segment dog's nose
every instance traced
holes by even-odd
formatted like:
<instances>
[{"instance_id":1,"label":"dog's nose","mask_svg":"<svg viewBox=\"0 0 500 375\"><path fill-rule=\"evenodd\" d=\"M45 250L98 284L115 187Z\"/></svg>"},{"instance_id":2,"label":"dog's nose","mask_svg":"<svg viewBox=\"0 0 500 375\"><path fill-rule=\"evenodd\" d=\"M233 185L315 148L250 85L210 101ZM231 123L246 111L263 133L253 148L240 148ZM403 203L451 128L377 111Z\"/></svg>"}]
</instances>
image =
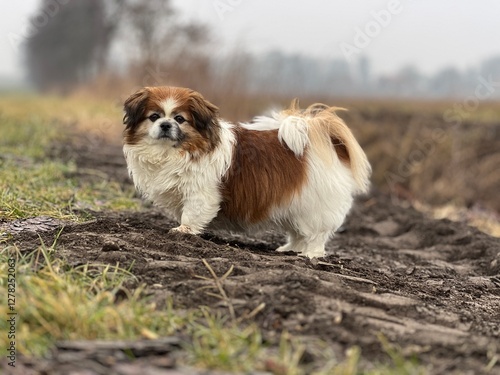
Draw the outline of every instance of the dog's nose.
<instances>
[{"instance_id":1,"label":"dog's nose","mask_svg":"<svg viewBox=\"0 0 500 375\"><path fill-rule=\"evenodd\" d=\"M172 126L170 122L165 121L160 124L160 127L162 131L166 131L170 130Z\"/></svg>"}]
</instances>

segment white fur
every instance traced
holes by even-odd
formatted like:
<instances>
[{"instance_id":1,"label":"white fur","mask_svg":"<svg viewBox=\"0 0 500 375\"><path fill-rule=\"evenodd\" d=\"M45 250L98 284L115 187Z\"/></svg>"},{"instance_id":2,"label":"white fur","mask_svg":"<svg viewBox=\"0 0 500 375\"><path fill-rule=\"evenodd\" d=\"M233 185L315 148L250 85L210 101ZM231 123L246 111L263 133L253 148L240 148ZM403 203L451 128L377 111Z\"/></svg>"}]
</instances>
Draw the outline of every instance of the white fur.
<instances>
[{"instance_id":1,"label":"white fur","mask_svg":"<svg viewBox=\"0 0 500 375\"><path fill-rule=\"evenodd\" d=\"M270 116L256 116L251 123L242 123L241 125L247 129L261 131L278 129L278 137L280 142L284 143L293 151L296 156L302 156L304 150L309 141L306 118L295 116L283 116L280 112L272 111Z\"/></svg>"},{"instance_id":2,"label":"white fur","mask_svg":"<svg viewBox=\"0 0 500 375\"><path fill-rule=\"evenodd\" d=\"M231 165L233 147L235 139L229 123L221 122L221 142L217 149L208 156L193 163L188 153L181 154L178 148L169 147L168 140L158 140L147 137L138 145L124 145L124 152L130 174L136 187L144 196L174 216L181 225L177 230L198 234L214 219L220 208L221 196L219 190L220 181Z\"/></svg>"},{"instance_id":3,"label":"white fur","mask_svg":"<svg viewBox=\"0 0 500 375\"><path fill-rule=\"evenodd\" d=\"M169 133L172 139L177 139L180 132L180 130L176 122L172 122L172 118L174 114L173 110L178 107L178 103L174 98L169 98L165 100L160 104L162 108L165 115L156 120L150 127L148 133L151 138L158 139L162 131L160 125L166 120L170 122L172 126ZM170 140L166 140L166 142L170 142L172 146L178 142L176 141ZM156 112L151 111L147 113L147 118L151 115Z\"/></svg>"},{"instance_id":4,"label":"white fur","mask_svg":"<svg viewBox=\"0 0 500 375\"><path fill-rule=\"evenodd\" d=\"M312 146L307 155L308 179L300 194L295 196L289 205L274 208L270 220L288 232L288 243L278 248L277 251L287 251L292 250L310 258L324 256L326 243L330 237L342 224L353 203L353 197L358 191L357 183L351 170L342 163L333 149L331 154L332 160L328 163ZM283 142L298 156L303 155L306 146L310 144L308 129L307 118L292 116L284 116L278 112L272 112L271 117L265 116L256 117L251 124L243 124L246 128L254 130L267 130L278 129L278 138ZM367 164L367 174L363 177L368 185L369 164ZM359 152L364 154L360 148Z\"/></svg>"},{"instance_id":5,"label":"white fur","mask_svg":"<svg viewBox=\"0 0 500 375\"><path fill-rule=\"evenodd\" d=\"M265 131L266 130L274 130L278 129L278 137L281 143L285 143L296 156L302 156L306 147L309 142L309 136L307 130L307 123L305 118L297 116L283 116L280 112L272 111L270 116L255 116L251 123L240 123L245 128L251 130Z\"/></svg>"},{"instance_id":6,"label":"white fur","mask_svg":"<svg viewBox=\"0 0 500 375\"><path fill-rule=\"evenodd\" d=\"M297 156L302 156L305 148L309 141L307 125L306 120L303 118L295 116L287 116L282 122L279 128L278 133L278 137L282 143L284 142L294 153Z\"/></svg>"},{"instance_id":7,"label":"white fur","mask_svg":"<svg viewBox=\"0 0 500 375\"><path fill-rule=\"evenodd\" d=\"M166 119L167 118L172 117L172 113L174 109L178 107L178 102L173 98L171 97L165 100L160 104L165 114Z\"/></svg>"},{"instance_id":8,"label":"white fur","mask_svg":"<svg viewBox=\"0 0 500 375\"><path fill-rule=\"evenodd\" d=\"M278 112L272 112L270 116L258 116L254 117L251 123L240 123L240 125L250 130L256 130L258 131L279 129L281 122L279 118L280 117Z\"/></svg>"},{"instance_id":9,"label":"white fur","mask_svg":"<svg viewBox=\"0 0 500 375\"><path fill-rule=\"evenodd\" d=\"M150 128L148 133L151 138L155 139L159 139L162 132L161 125L166 119L167 118L161 118L157 120L156 120L152 126ZM173 122L171 122L171 127L169 131L170 137L173 139L168 139L165 141L171 143L171 145L173 145L177 144L177 141L173 141L178 138L180 131L180 129L177 123Z\"/></svg>"},{"instance_id":10,"label":"white fur","mask_svg":"<svg viewBox=\"0 0 500 375\"><path fill-rule=\"evenodd\" d=\"M353 192L356 186L351 171L341 163L335 153L333 165L327 165L320 156L312 148L308 155L308 180L300 195L295 196L289 206L275 209L272 215L273 221L279 222L289 235L287 244L277 249L277 251L284 251L293 250L309 258L324 256L326 243L329 238L342 224L353 203Z\"/></svg>"},{"instance_id":11,"label":"white fur","mask_svg":"<svg viewBox=\"0 0 500 375\"><path fill-rule=\"evenodd\" d=\"M124 145L124 151L130 174L138 190L145 196L173 215L181 224L176 231L196 234L202 232L217 215L220 208L221 198L219 188L222 178L230 167L235 139L232 129L232 125L226 122L221 122L221 143L215 151L193 163L187 153L181 157L177 148L166 147L163 140L148 139L137 145ZM342 163L332 148L332 162L326 163L314 147L310 147L307 153L307 182L302 189L287 205L273 208L270 219L267 223L261 223L257 227L268 227L271 223L285 230L289 236L289 242L276 250L280 251L294 250L307 257L319 257L325 255L325 244L329 238L341 225L351 207L357 187L352 171ZM306 120L296 117L276 114L272 117L259 117L251 124L241 125L254 130L278 129L278 137L298 156L303 154L306 146L310 145Z\"/></svg>"}]
</instances>

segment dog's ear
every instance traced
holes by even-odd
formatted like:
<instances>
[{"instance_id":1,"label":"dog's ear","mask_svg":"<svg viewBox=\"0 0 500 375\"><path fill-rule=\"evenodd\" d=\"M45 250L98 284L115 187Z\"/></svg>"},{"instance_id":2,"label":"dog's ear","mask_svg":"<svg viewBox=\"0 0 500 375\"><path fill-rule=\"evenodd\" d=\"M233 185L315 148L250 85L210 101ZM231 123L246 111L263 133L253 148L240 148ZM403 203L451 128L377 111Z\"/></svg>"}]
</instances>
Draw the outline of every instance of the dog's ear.
<instances>
[{"instance_id":1,"label":"dog's ear","mask_svg":"<svg viewBox=\"0 0 500 375\"><path fill-rule=\"evenodd\" d=\"M217 119L219 111L218 107L208 101L204 99L202 95L194 91L190 92L189 105L189 110L191 113L195 122L194 126L199 130L206 130L212 125L217 124Z\"/></svg>"},{"instance_id":2,"label":"dog's ear","mask_svg":"<svg viewBox=\"0 0 500 375\"><path fill-rule=\"evenodd\" d=\"M128 127L134 126L143 120L145 115L147 101L149 97L149 92L148 88L144 88L139 90L127 98L124 104L124 112L123 123Z\"/></svg>"}]
</instances>

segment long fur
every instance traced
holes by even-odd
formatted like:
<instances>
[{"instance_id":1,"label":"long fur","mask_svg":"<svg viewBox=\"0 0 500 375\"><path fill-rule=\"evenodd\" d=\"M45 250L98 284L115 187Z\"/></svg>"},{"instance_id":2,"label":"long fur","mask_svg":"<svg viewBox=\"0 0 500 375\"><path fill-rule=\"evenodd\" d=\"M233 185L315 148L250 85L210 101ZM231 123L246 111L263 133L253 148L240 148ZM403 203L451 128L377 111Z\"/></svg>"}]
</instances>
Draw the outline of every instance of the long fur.
<instances>
[{"instance_id":1,"label":"long fur","mask_svg":"<svg viewBox=\"0 0 500 375\"><path fill-rule=\"evenodd\" d=\"M331 107L321 103L316 103L303 110L299 109L298 100L293 100L289 108L282 111L272 111L270 116L256 116L252 123L245 123L241 125L248 129L263 130L279 129L279 136L296 155L301 155L304 151L306 145L310 142L321 152L322 157L327 163L331 163L332 149L337 149L337 156L340 157L341 149L344 148L348 157L347 161L356 182L357 188L356 193L362 194L368 192L370 185L371 166L364 152L350 130L342 119L337 115L337 111L346 111L342 107Z\"/></svg>"},{"instance_id":2,"label":"long fur","mask_svg":"<svg viewBox=\"0 0 500 375\"><path fill-rule=\"evenodd\" d=\"M315 104L302 111L295 100L289 109L257 118L250 124L231 124L219 119L217 107L207 101L199 94L186 89L174 88L146 88L146 93L134 94L127 103L133 103L124 116L128 121L124 137L124 150L129 172L138 190L180 222L177 231L199 234L209 226L254 230L272 226L285 230L289 237L288 243L276 250L281 251L293 250L309 257L323 256L325 243L343 222L352 205L354 195L368 191L371 168L365 155L349 129L336 113L338 109L321 104ZM149 107L164 112L162 121L170 121L180 111L190 119L176 129L184 135L175 141L151 138L152 129L159 124L147 120ZM170 99L175 96L175 106Z\"/></svg>"}]
</instances>

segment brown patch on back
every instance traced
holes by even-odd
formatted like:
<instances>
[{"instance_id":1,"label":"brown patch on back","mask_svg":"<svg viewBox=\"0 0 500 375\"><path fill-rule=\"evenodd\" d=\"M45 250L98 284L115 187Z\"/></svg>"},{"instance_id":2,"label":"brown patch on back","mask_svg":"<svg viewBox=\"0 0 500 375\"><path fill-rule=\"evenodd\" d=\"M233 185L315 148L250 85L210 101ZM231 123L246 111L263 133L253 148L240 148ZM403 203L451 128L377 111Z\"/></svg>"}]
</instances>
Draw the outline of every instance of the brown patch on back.
<instances>
[{"instance_id":1,"label":"brown patch on back","mask_svg":"<svg viewBox=\"0 0 500 375\"><path fill-rule=\"evenodd\" d=\"M271 208L289 203L294 194L298 194L306 181L307 175L307 167L304 156L298 158L287 146L280 143L277 130L265 131L259 131L249 130L242 127L235 127L235 133L237 140L234 153L232 166L223 180L222 191L223 200L220 211L229 219L243 224L253 224L269 218Z\"/></svg>"}]
</instances>

